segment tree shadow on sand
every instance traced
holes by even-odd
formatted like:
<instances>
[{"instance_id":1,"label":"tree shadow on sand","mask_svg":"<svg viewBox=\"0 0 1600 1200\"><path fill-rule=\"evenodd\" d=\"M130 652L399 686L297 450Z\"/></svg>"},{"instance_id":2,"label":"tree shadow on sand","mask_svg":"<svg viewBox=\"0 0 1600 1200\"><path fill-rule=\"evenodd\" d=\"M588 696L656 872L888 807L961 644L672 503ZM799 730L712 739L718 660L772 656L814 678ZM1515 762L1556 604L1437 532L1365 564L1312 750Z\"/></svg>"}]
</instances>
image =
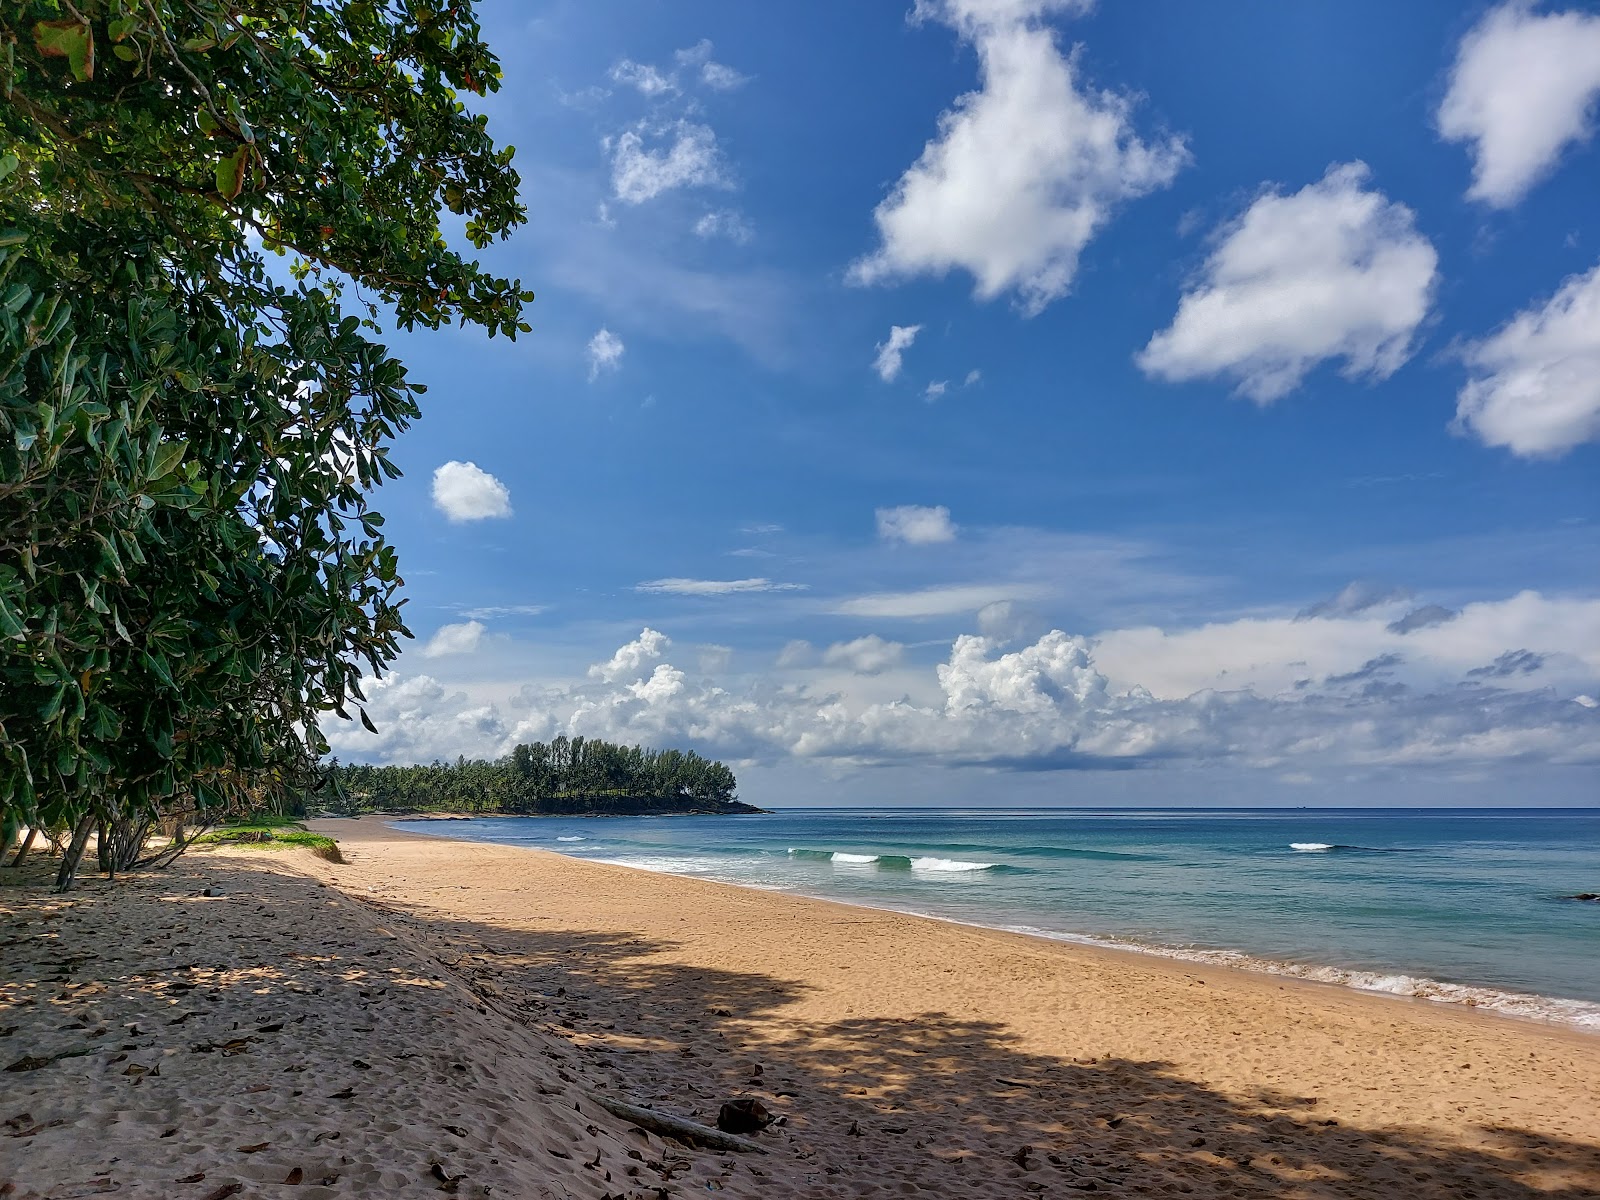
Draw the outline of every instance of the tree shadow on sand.
<instances>
[{"instance_id":1,"label":"tree shadow on sand","mask_svg":"<svg viewBox=\"0 0 1600 1200\"><path fill-rule=\"evenodd\" d=\"M222 1058L239 1005L295 1004L330 1021L382 1023L406 1018L408 964L465 984L485 1011L498 1011L545 1037L546 1061L574 1093L601 1092L707 1122L730 1095L755 1095L786 1121L761 1135L774 1154L763 1162L771 1194L825 1197L896 1193L1017 1195L1095 1193L1237 1197L1577 1200L1600 1194L1600 1147L1514 1129L1487 1129L1469 1146L1417 1129L1358 1129L1321 1114L1315 1098L1263 1092L1247 1101L1219 1093L1158 1062L1068 1060L1026 1050L1002 1025L943 1014L814 1022L786 1019L785 1010L807 996L806 984L762 974L701 969L670 961L672 943L627 932L526 928L449 918L430 910L344 894L299 877L251 895L252 864L191 865L144 889L174 888L169 931L118 931L113 890L89 885L48 922L24 904L0 928L8 1010L43 1032L27 1047L5 1038L4 1055L92 1054L91 1089L122 1088L148 1106L160 1093L153 1079L140 1089L127 1071L170 1043L180 1055L239 1075L236 1086L254 1088L245 1068L281 1071L317 1022L256 1034L247 1054ZM373 1064L344 1065L315 1082L318 1097L372 1090L388 1077L398 1096L425 1087L426 1057L403 1064L381 1062L382 1038L373 1045ZM395 951L357 950L328 904L353 898L362 917L398 935ZM197 967L185 943L204 922L222 947ZM193 890L214 872L236 900L209 901ZM10 1144L38 1165L48 1138L65 1127ZM152 1108L150 1129L186 1125L183 1112ZM104 1013L97 1028L77 1020L91 989ZM274 1090L248 1099L263 1106L293 1075L261 1074ZM463 1077L439 1063L440 1087ZM32 1074L3 1075L19 1093ZM289 1168L262 1155L259 1170ZM365 1135L346 1125L346 1147ZM404 1170L426 1175L425 1157ZM110 1053L126 1038L125 1063Z\"/></svg>"},{"instance_id":2,"label":"tree shadow on sand","mask_svg":"<svg viewBox=\"0 0 1600 1200\"><path fill-rule=\"evenodd\" d=\"M1082 1063L1026 1051L1002 1025L928 1012L913 1018L782 1024L782 1011L807 985L766 976L689 967L657 957L675 948L669 942L613 931L539 931L442 918L432 913L404 918L482 995L536 1027L574 1041L614 1089L665 1110L710 1120L723 1097L752 1094L789 1120L764 1136L804 1158L799 1177L823 1194L963 1192L987 1186L1002 1194L1065 1194L1087 1191L1241 1197L1412 1197L1418 1200L1578 1200L1600 1194L1600 1147L1509 1128L1485 1128L1476 1144L1464 1145L1421 1129L1363 1129L1318 1113L1318 1099L1261 1090L1250 1104L1183 1077L1168 1064L1107 1058ZM385 902L389 915L407 911Z\"/></svg>"}]
</instances>

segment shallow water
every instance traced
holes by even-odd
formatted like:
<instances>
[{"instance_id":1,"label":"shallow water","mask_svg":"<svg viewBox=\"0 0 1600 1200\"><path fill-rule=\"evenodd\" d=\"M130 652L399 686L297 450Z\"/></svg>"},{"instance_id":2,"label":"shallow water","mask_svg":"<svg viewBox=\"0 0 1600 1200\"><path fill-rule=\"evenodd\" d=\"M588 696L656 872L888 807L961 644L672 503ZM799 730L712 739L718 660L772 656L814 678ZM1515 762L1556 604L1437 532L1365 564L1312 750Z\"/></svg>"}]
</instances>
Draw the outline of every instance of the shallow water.
<instances>
[{"instance_id":1,"label":"shallow water","mask_svg":"<svg viewBox=\"0 0 1600 1200\"><path fill-rule=\"evenodd\" d=\"M1600 890L1600 810L809 810L759 816L642 818L483 818L445 823L396 821L397 827L453 837L538 847L577 857L810 895L1066 939L1101 941L1174 956L1291 974L1373 990L1458 1002L1600 1029L1600 904L1562 898Z\"/></svg>"}]
</instances>

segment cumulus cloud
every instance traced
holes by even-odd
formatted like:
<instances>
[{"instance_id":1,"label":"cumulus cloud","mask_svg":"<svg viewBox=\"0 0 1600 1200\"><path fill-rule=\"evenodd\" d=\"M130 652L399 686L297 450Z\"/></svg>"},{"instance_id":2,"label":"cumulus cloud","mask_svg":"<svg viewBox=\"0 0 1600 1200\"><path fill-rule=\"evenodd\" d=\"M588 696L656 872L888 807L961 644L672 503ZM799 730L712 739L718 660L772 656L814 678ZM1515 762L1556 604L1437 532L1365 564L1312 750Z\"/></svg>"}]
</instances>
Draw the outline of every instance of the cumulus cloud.
<instances>
[{"instance_id":1,"label":"cumulus cloud","mask_svg":"<svg viewBox=\"0 0 1600 1200\"><path fill-rule=\"evenodd\" d=\"M437 468L433 475L432 496L435 507L452 522L463 522L494 518L506 518L512 515L509 489L493 475L479 468L475 463L451 460Z\"/></svg>"},{"instance_id":2,"label":"cumulus cloud","mask_svg":"<svg viewBox=\"0 0 1600 1200\"><path fill-rule=\"evenodd\" d=\"M1513 0L1491 11L1463 38L1437 118L1439 131L1446 140L1470 143L1474 159L1474 179L1468 195L1498 208L1513 207L1535 184L1552 172L1565 148L1591 138L1596 101L1600 96L1600 15L1573 11L1541 13L1525 0Z\"/></svg>"},{"instance_id":3,"label":"cumulus cloud","mask_svg":"<svg viewBox=\"0 0 1600 1200\"><path fill-rule=\"evenodd\" d=\"M922 326L918 324L910 326L892 326L889 338L875 346L877 352L874 362L874 369L884 382L891 382L901 373L903 354L913 343Z\"/></svg>"},{"instance_id":4,"label":"cumulus cloud","mask_svg":"<svg viewBox=\"0 0 1600 1200\"><path fill-rule=\"evenodd\" d=\"M974 368L967 373L963 382L963 387L970 387L975 385L981 381L982 375L979 369Z\"/></svg>"},{"instance_id":5,"label":"cumulus cloud","mask_svg":"<svg viewBox=\"0 0 1600 1200\"><path fill-rule=\"evenodd\" d=\"M1200 274L1183 296L1171 327L1154 335L1136 360L1146 373L1171 382L1218 376L1233 379L1241 393L1265 405L1294 390L1317 364L1339 359L1346 378L1381 380L1391 375L1410 357L1415 332L1428 313L1437 275L1437 253L1416 229L1413 211L1367 186L1371 171L1361 162L1333 165L1322 179L1289 196L1269 189L1238 220L1222 228Z\"/></svg>"},{"instance_id":6,"label":"cumulus cloud","mask_svg":"<svg viewBox=\"0 0 1600 1200\"><path fill-rule=\"evenodd\" d=\"M708 580L674 577L641 582L634 587L639 592L697 596L712 596L732 594L804 590L806 585L794 583L775 582L766 578L750 578L734 580Z\"/></svg>"},{"instance_id":7,"label":"cumulus cloud","mask_svg":"<svg viewBox=\"0 0 1600 1200\"><path fill-rule=\"evenodd\" d=\"M877 674L899 664L903 657L904 647L901 643L885 640L873 634L849 641L832 644L823 653L823 665L843 667L858 674Z\"/></svg>"},{"instance_id":8,"label":"cumulus cloud","mask_svg":"<svg viewBox=\"0 0 1600 1200\"><path fill-rule=\"evenodd\" d=\"M645 627L637 638L621 646L607 662L589 666L588 677L609 682L638 679L645 664L660 659L665 651L671 644L671 639L659 631Z\"/></svg>"},{"instance_id":9,"label":"cumulus cloud","mask_svg":"<svg viewBox=\"0 0 1600 1200\"><path fill-rule=\"evenodd\" d=\"M736 244L742 245L748 243L754 235L749 224L742 214L732 209L721 209L707 212L694 225L693 232L702 239L724 238Z\"/></svg>"},{"instance_id":10,"label":"cumulus cloud","mask_svg":"<svg viewBox=\"0 0 1600 1200\"><path fill-rule=\"evenodd\" d=\"M602 326L589 341L586 348L586 353L589 363L588 378L592 383L601 373L620 369L621 360L625 352L625 346L621 338Z\"/></svg>"},{"instance_id":11,"label":"cumulus cloud","mask_svg":"<svg viewBox=\"0 0 1600 1200\"><path fill-rule=\"evenodd\" d=\"M1488 446L1502 446L1522 457L1557 456L1584 442L1600 440L1600 267L1598 263L1590 272L1568 278L1547 302L1523 311L1490 337L1467 348L1464 356L1473 376L1459 393L1455 429L1471 433Z\"/></svg>"},{"instance_id":12,"label":"cumulus cloud","mask_svg":"<svg viewBox=\"0 0 1600 1200\"><path fill-rule=\"evenodd\" d=\"M861 285L963 269L974 277L976 296L985 300L1013 291L1026 314L1035 314L1069 290L1083 249L1123 202L1168 185L1189 157L1181 139L1166 136L1146 143L1133 130L1129 97L1084 86L1076 54L1064 54L1043 16L1088 7L1046 0L922 0L915 13L950 25L978 51L981 88L960 97L939 119L938 133L874 212L880 247L851 266L850 279Z\"/></svg>"},{"instance_id":13,"label":"cumulus cloud","mask_svg":"<svg viewBox=\"0 0 1600 1200\"><path fill-rule=\"evenodd\" d=\"M924 390L924 399L930 403L942 397L948 389L948 381L934 381L929 383Z\"/></svg>"},{"instance_id":14,"label":"cumulus cloud","mask_svg":"<svg viewBox=\"0 0 1600 1200\"><path fill-rule=\"evenodd\" d=\"M430 658L469 654L477 649L486 627L476 619L468 622L441 626L422 650L423 657Z\"/></svg>"},{"instance_id":15,"label":"cumulus cloud","mask_svg":"<svg viewBox=\"0 0 1600 1200\"><path fill-rule=\"evenodd\" d=\"M950 510L945 506L932 506L905 505L879 508L875 512L878 536L884 540L914 545L938 544L952 541L956 536L956 528L950 520Z\"/></svg>"},{"instance_id":16,"label":"cumulus cloud","mask_svg":"<svg viewBox=\"0 0 1600 1200\"><path fill-rule=\"evenodd\" d=\"M1252 618L1194 628L1114 630L1090 639L1055 629L1012 651L983 635L958 636L917 699L878 700L871 684L830 675L823 693L801 683L716 684L665 661L667 636L648 628L578 682L528 686L510 700L487 704L425 676L368 682L369 708L382 733L374 740L353 724L328 731L338 752L395 761L506 753L515 742L565 733L663 745L694 745L720 757L771 760L789 757L880 763L911 761L1045 768L1218 764L1304 770L1372 765L1600 764L1600 710L1594 699L1600 668L1600 600L1563 600L1526 594L1468 605L1453 622L1394 635L1379 610L1308 620ZM835 666L874 668L895 644L863 639L828 649ZM816 661L803 642L786 650L794 665Z\"/></svg>"},{"instance_id":17,"label":"cumulus cloud","mask_svg":"<svg viewBox=\"0 0 1600 1200\"><path fill-rule=\"evenodd\" d=\"M675 79L651 65L638 63L628 59L622 59L612 67L609 76L614 82L633 87L643 95L650 98L676 93L678 89Z\"/></svg>"},{"instance_id":18,"label":"cumulus cloud","mask_svg":"<svg viewBox=\"0 0 1600 1200\"><path fill-rule=\"evenodd\" d=\"M709 126L680 119L660 127L644 122L602 143L611 158L613 192L617 199L636 206L669 191L681 188L729 186L715 134Z\"/></svg>"}]
</instances>

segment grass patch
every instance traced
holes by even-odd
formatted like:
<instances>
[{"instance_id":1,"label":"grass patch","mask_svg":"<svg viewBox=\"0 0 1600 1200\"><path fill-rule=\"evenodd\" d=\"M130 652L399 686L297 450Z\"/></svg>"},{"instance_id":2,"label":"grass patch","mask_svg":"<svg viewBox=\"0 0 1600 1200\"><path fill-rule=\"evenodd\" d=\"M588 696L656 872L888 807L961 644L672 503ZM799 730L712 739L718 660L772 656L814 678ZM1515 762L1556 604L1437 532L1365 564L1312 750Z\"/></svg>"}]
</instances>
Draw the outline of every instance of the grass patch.
<instances>
[{"instance_id":1,"label":"grass patch","mask_svg":"<svg viewBox=\"0 0 1600 1200\"><path fill-rule=\"evenodd\" d=\"M301 823L286 818L269 816L223 826L196 839L195 844L233 845L256 849L276 850L294 848L307 849L328 861L339 864L343 861L335 839L308 831Z\"/></svg>"}]
</instances>

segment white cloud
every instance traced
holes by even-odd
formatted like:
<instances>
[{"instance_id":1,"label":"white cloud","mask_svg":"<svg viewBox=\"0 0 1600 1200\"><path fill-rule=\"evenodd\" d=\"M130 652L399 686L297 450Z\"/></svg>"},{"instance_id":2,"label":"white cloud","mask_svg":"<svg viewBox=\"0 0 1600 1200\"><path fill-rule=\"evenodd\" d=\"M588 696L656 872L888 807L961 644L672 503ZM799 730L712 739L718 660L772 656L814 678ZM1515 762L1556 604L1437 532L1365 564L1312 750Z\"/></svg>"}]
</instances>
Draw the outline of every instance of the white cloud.
<instances>
[{"instance_id":1,"label":"white cloud","mask_svg":"<svg viewBox=\"0 0 1600 1200\"><path fill-rule=\"evenodd\" d=\"M1540 13L1523 0L1514 0L1493 10L1463 38L1437 118L1440 132L1447 140L1473 143L1474 181L1467 195L1503 209L1514 205L1538 182L1553 171L1565 147L1591 138L1596 101L1600 94L1600 15L1575 11Z\"/></svg>"},{"instance_id":2,"label":"white cloud","mask_svg":"<svg viewBox=\"0 0 1600 1200\"><path fill-rule=\"evenodd\" d=\"M588 669L588 677L609 682L638 679L644 665L660 658L671 643L671 639L659 631L646 627L641 632L638 638L618 648L610 660L605 663L592 665Z\"/></svg>"},{"instance_id":3,"label":"white cloud","mask_svg":"<svg viewBox=\"0 0 1600 1200\"><path fill-rule=\"evenodd\" d=\"M712 60L713 44L709 39L702 39L696 45L676 52L674 57L680 66L699 70L701 82L714 90L721 91L734 90L751 81L749 77L726 65Z\"/></svg>"},{"instance_id":4,"label":"white cloud","mask_svg":"<svg viewBox=\"0 0 1600 1200\"><path fill-rule=\"evenodd\" d=\"M621 338L603 327L593 335L587 345L586 352L589 363L588 377L591 383L603 372L618 370L626 348Z\"/></svg>"},{"instance_id":5,"label":"white cloud","mask_svg":"<svg viewBox=\"0 0 1600 1200\"><path fill-rule=\"evenodd\" d=\"M1396 636L1385 629L1389 614L1372 609L1353 616L1252 618L1194 628L1111 630L1092 640L1055 629L1009 653L987 636L957 636L931 682L893 700L872 680L830 675L822 693L803 683L733 685L694 679L662 658L669 639L648 628L580 682L527 686L511 700L485 703L465 690L452 693L427 676L366 682L370 712L382 732L372 739L352 723L328 730L337 752L394 761L506 753L515 742L562 733L699 748L718 757L770 760L786 757L877 763L983 764L1034 769L1141 765L1154 769L1223 763L1313 775L1367 766L1600 763L1600 709L1593 700L1600 671L1600 600L1561 600L1525 593L1507 599L1466 605L1454 621ZM864 639L829 649L836 666L880 668L894 644ZM792 666L815 661L802 642L785 649Z\"/></svg>"},{"instance_id":6,"label":"white cloud","mask_svg":"<svg viewBox=\"0 0 1600 1200\"><path fill-rule=\"evenodd\" d=\"M1437 255L1429 241L1416 231L1413 211L1364 186L1371 174L1364 163L1355 162L1331 166L1323 179L1287 196L1274 189L1261 195L1238 220L1224 227L1199 277L1183 296L1171 327L1154 335L1136 360L1146 373L1174 382L1218 375L1234 379L1240 392L1263 405L1297 388L1308 372L1325 359L1341 359L1346 378L1386 379L1410 357L1414 332L1428 313L1437 273Z\"/></svg>"},{"instance_id":7,"label":"white cloud","mask_svg":"<svg viewBox=\"0 0 1600 1200\"><path fill-rule=\"evenodd\" d=\"M874 346L877 352L873 366L880 378L885 382L890 382L897 378L902 368L903 352L912 345L922 326L918 324L910 326L892 326L887 340Z\"/></svg>"},{"instance_id":8,"label":"white cloud","mask_svg":"<svg viewBox=\"0 0 1600 1200\"><path fill-rule=\"evenodd\" d=\"M1003 601L1036 599L1044 593L1044 588L1033 583L940 586L901 592L874 593L846 599L830 611L838 615L872 618L893 618L908 619L976 613L987 606Z\"/></svg>"},{"instance_id":9,"label":"white cloud","mask_svg":"<svg viewBox=\"0 0 1600 1200\"><path fill-rule=\"evenodd\" d=\"M633 87L643 95L650 98L676 93L678 89L674 78L663 74L654 66L639 63L624 58L612 67L609 76L613 81Z\"/></svg>"},{"instance_id":10,"label":"white cloud","mask_svg":"<svg viewBox=\"0 0 1600 1200\"><path fill-rule=\"evenodd\" d=\"M469 654L477 649L486 627L478 621L472 620L465 623L444 625L439 628L422 650L423 657L430 658Z\"/></svg>"},{"instance_id":11,"label":"white cloud","mask_svg":"<svg viewBox=\"0 0 1600 1200\"><path fill-rule=\"evenodd\" d=\"M982 375L979 369L974 368L968 372L963 382L963 387L970 387L975 385L981 381Z\"/></svg>"},{"instance_id":12,"label":"white cloud","mask_svg":"<svg viewBox=\"0 0 1600 1200\"><path fill-rule=\"evenodd\" d=\"M949 24L975 46L980 61L981 89L963 96L939 118L939 132L873 213L881 246L851 266L851 281L866 284L962 269L972 274L980 300L1015 291L1025 312L1035 314L1069 290L1082 251L1122 202L1168 185L1189 157L1180 138L1163 138L1146 144L1133 131L1128 97L1082 86L1076 56L1063 55L1042 15L1088 6L1032 0L921 0L916 14Z\"/></svg>"},{"instance_id":13,"label":"white cloud","mask_svg":"<svg viewBox=\"0 0 1600 1200\"><path fill-rule=\"evenodd\" d=\"M823 664L830 666L840 666L859 674L876 674L899 664L903 657L904 647L901 643L885 640L873 634L852 640L831 645L823 652Z\"/></svg>"},{"instance_id":14,"label":"white cloud","mask_svg":"<svg viewBox=\"0 0 1600 1200\"><path fill-rule=\"evenodd\" d=\"M950 510L944 506L927 506L906 505L876 509L875 513L878 536L887 541L897 541L914 545L934 544L952 541L956 536L956 527L950 522Z\"/></svg>"},{"instance_id":15,"label":"white cloud","mask_svg":"<svg viewBox=\"0 0 1600 1200\"><path fill-rule=\"evenodd\" d=\"M451 460L437 468L433 475L432 496L435 507L453 522L510 517L512 513L509 489L493 475L480 469L475 463Z\"/></svg>"},{"instance_id":16,"label":"white cloud","mask_svg":"<svg viewBox=\"0 0 1600 1200\"><path fill-rule=\"evenodd\" d=\"M753 236L753 230L741 213L730 208L706 212L696 223L692 230L698 237L709 240L720 237L741 245L748 243Z\"/></svg>"},{"instance_id":17,"label":"white cloud","mask_svg":"<svg viewBox=\"0 0 1600 1200\"><path fill-rule=\"evenodd\" d=\"M928 383L924 391L924 399L931 403L945 394L948 388L948 381L936 381Z\"/></svg>"},{"instance_id":18,"label":"white cloud","mask_svg":"<svg viewBox=\"0 0 1600 1200\"><path fill-rule=\"evenodd\" d=\"M750 81L749 77L726 65L714 62L707 62L702 66L701 73L702 82L716 91L729 91L737 89Z\"/></svg>"},{"instance_id":19,"label":"white cloud","mask_svg":"<svg viewBox=\"0 0 1600 1200\"><path fill-rule=\"evenodd\" d=\"M634 589L639 592L697 596L726 595L730 594L804 590L806 586L802 584L774 582L765 578L750 578L735 580L702 580L686 578L664 578L640 583Z\"/></svg>"},{"instance_id":20,"label":"white cloud","mask_svg":"<svg viewBox=\"0 0 1600 1200\"><path fill-rule=\"evenodd\" d=\"M809 665L815 657L815 650L810 642L802 639L794 639L786 643L775 661L775 666L780 669L785 669Z\"/></svg>"},{"instance_id":21,"label":"white cloud","mask_svg":"<svg viewBox=\"0 0 1600 1200\"><path fill-rule=\"evenodd\" d=\"M511 616L537 616L548 610L546 605L520 604L518 605L493 605L462 609L460 614L471 620L495 619Z\"/></svg>"},{"instance_id":22,"label":"white cloud","mask_svg":"<svg viewBox=\"0 0 1600 1200\"><path fill-rule=\"evenodd\" d=\"M681 119L659 129L643 123L601 144L611 155L613 191L617 199L629 204L641 204L671 190L688 187L724 187L728 185L714 131L708 126ZM663 143L652 149L647 147L646 137L659 139Z\"/></svg>"},{"instance_id":23,"label":"white cloud","mask_svg":"<svg viewBox=\"0 0 1600 1200\"><path fill-rule=\"evenodd\" d=\"M1543 306L1527 309L1487 339L1469 347L1464 355L1474 375L1458 395L1456 429L1469 430L1487 445L1505 447L1524 457L1558 455L1586 441L1600 440L1600 267L1600 263L1586 274L1570 277Z\"/></svg>"},{"instance_id":24,"label":"white cloud","mask_svg":"<svg viewBox=\"0 0 1600 1200\"><path fill-rule=\"evenodd\" d=\"M733 647L717 644L706 644L699 647L699 667L702 674L710 675L725 672L730 664L733 653Z\"/></svg>"}]
</instances>

